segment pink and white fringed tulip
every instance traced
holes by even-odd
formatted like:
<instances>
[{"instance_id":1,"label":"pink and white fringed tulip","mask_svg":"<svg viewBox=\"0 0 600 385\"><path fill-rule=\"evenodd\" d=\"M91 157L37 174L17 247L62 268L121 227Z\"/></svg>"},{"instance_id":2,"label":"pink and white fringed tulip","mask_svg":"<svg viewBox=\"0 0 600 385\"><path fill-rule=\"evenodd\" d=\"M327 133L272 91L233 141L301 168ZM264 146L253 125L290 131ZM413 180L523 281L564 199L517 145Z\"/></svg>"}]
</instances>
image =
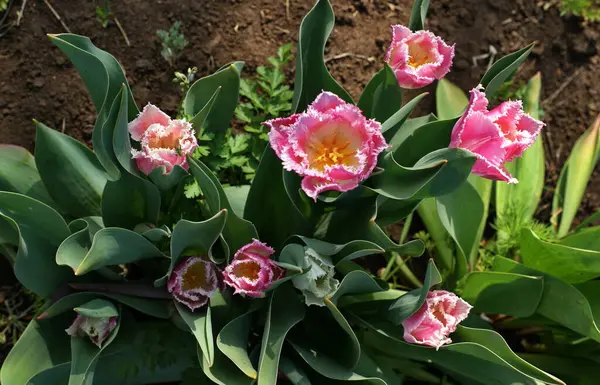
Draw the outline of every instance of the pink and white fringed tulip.
<instances>
[{"instance_id":1,"label":"pink and white fringed tulip","mask_svg":"<svg viewBox=\"0 0 600 385\"><path fill-rule=\"evenodd\" d=\"M451 343L451 339L447 337L455 331L459 323L466 319L472 307L471 305L454 294L443 290L429 292L425 302L419 310L402 322L404 330L404 340L410 343L420 344L434 347L438 349L445 344Z\"/></svg>"},{"instance_id":2,"label":"pink and white fringed tulip","mask_svg":"<svg viewBox=\"0 0 600 385\"><path fill-rule=\"evenodd\" d=\"M173 120L154 105L148 103L136 119L129 123L128 127L132 140L140 142L141 150L132 149L132 157L135 161L140 171L147 175L160 166L165 166L165 173L169 173L176 164L185 169L189 168L186 156L191 154L198 145L195 133L190 123L184 120Z\"/></svg>"},{"instance_id":3,"label":"pink and white fringed tulip","mask_svg":"<svg viewBox=\"0 0 600 385\"><path fill-rule=\"evenodd\" d=\"M285 273L283 269L278 266L269 258L275 251L270 247L254 238L253 241L239 249L236 253L233 260L225 269L223 275L225 283L235 289L234 294L243 294L252 297L262 297L271 284L281 278Z\"/></svg>"},{"instance_id":4,"label":"pink and white fringed tulip","mask_svg":"<svg viewBox=\"0 0 600 385\"><path fill-rule=\"evenodd\" d=\"M221 281L220 272L214 263L201 257L187 257L177 265L171 274L167 286L168 290L177 301L185 305L192 311L207 304L211 296L221 288Z\"/></svg>"},{"instance_id":5,"label":"pink and white fringed tulip","mask_svg":"<svg viewBox=\"0 0 600 385\"><path fill-rule=\"evenodd\" d=\"M82 315L77 315L77 317L69 328L65 330L68 335L75 337L82 337L87 336L96 346L100 347L104 340L107 338L117 325L117 317L90 317Z\"/></svg>"},{"instance_id":6,"label":"pink and white fringed tulip","mask_svg":"<svg viewBox=\"0 0 600 385\"><path fill-rule=\"evenodd\" d=\"M361 181L369 177L376 165L378 155L388 146L381 132L381 124L374 120L367 120L358 107L345 102L333 93L323 91L308 108L305 112L282 118L271 120L263 123L272 129L269 133L271 147L283 162L283 166L286 170L295 172L304 177L300 186L308 196L316 200L319 193L327 190L346 191L356 188Z\"/></svg>"},{"instance_id":7,"label":"pink and white fringed tulip","mask_svg":"<svg viewBox=\"0 0 600 385\"><path fill-rule=\"evenodd\" d=\"M392 25L393 38L386 56L386 61L394 71L400 86L404 88L412 89L424 87L430 84L436 79L441 79L449 72L454 55L454 45L449 46L439 37L428 31L421 31L413 32L407 27L400 25Z\"/></svg>"},{"instance_id":8,"label":"pink and white fringed tulip","mask_svg":"<svg viewBox=\"0 0 600 385\"><path fill-rule=\"evenodd\" d=\"M472 172L485 178L504 181L510 183L518 183L517 179L511 176L503 164L523 155L523 152L535 141L544 124L540 121L523 112L522 101L509 101L505 102L488 112L488 101L480 85L470 91L470 101L466 111L455 125L452 133L450 147L460 148L468 150L475 154L478 158L474 165Z\"/></svg>"}]
</instances>

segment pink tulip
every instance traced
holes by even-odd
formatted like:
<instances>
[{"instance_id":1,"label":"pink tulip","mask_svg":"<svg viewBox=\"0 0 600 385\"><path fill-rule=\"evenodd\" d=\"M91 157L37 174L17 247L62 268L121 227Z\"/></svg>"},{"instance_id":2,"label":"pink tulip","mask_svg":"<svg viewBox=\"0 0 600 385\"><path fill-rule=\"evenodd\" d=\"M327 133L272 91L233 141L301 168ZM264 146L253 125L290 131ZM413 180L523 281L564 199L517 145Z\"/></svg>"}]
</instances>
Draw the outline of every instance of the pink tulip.
<instances>
[{"instance_id":1,"label":"pink tulip","mask_svg":"<svg viewBox=\"0 0 600 385\"><path fill-rule=\"evenodd\" d=\"M504 181L511 183L518 183L517 179L512 177L503 164L523 155L522 154L535 140L544 124L523 112L521 101L509 101L505 102L488 112L488 101L480 85L470 92L470 100L468 108L453 128L450 147L466 149L475 154L478 158L474 165L472 172L485 178Z\"/></svg>"},{"instance_id":2,"label":"pink tulip","mask_svg":"<svg viewBox=\"0 0 600 385\"><path fill-rule=\"evenodd\" d=\"M181 261L172 272L167 285L168 290L177 301L185 305L192 311L207 304L211 296L221 288L221 281L220 272L214 263L201 257L195 257L188 257Z\"/></svg>"},{"instance_id":3,"label":"pink tulip","mask_svg":"<svg viewBox=\"0 0 600 385\"><path fill-rule=\"evenodd\" d=\"M359 182L369 177L376 165L378 155L388 146L381 132L381 124L373 120L367 120L362 114L359 108L344 101L331 92L322 92L308 108L305 112L282 118L271 120L263 123L271 128L269 135L271 147L282 161L285 169L303 176L301 187L307 195L315 200L320 192L329 190L346 191L356 188Z\"/></svg>"},{"instance_id":4,"label":"pink tulip","mask_svg":"<svg viewBox=\"0 0 600 385\"><path fill-rule=\"evenodd\" d=\"M253 242L244 246L236 252L234 259L225 269L223 275L225 283L235 289L234 294L244 294L251 297L262 297L271 284L282 277L286 273L269 258L275 252L272 248L254 238Z\"/></svg>"},{"instance_id":5,"label":"pink tulip","mask_svg":"<svg viewBox=\"0 0 600 385\"><path fill-rule=\"evenodd\" d=\"M77 315L77 317L69 328L65 330L68 335L75 337L82 337L87 336L96 346L100 347L104 340L107 338L117 325L117 317L89 317L82 315Z\"/></svg>"},{"instance_id":6,"label":"pink tulip","mask_svg":"<svg viewBox=\"0 0 600 385\"><path fill-rule=\"evenodd\" d=\"M140 142L141 150L132 149L132 158L136 160L139 170L148 176L156 167L165 166L165 174L170 172L176 164L187 170L187 155L191 155L198 145L195 133L190 123L184 120L173 120L154 105L148 104L135 120L129 123L128 128L133 140Z\"/></svg>"},{"instance_id":7,"label":"pink tulip","mask_svg":"<svg viewBox=\"0 0 600 385\"><path fill-rule=\"evenodd\" d=\"M386 56L386 61L394 71L400 86L409 89L421 88L430 84L436 79L442 79L450 70L454 54L454 45L449 46L439 37L428 31L421 31L413 32L407 27L400 25L392 25L393 37Z\"/></svg>"},{"instance_id":8,"label":"pink tulip","mask_svg":"<svg viewBox=\"0 0 600 385\"><path fill-rule=\"evenodd\" d=\"M445 344L451 343L451 339L447 337L455 331L459 323L466 319L472 307L472 306L454 294L443 290L429 292L425 302L418 311L403 321L402 323L404 330L404 340L410 343L420 344L438 348Z\"/></svg>"}]
</instances>

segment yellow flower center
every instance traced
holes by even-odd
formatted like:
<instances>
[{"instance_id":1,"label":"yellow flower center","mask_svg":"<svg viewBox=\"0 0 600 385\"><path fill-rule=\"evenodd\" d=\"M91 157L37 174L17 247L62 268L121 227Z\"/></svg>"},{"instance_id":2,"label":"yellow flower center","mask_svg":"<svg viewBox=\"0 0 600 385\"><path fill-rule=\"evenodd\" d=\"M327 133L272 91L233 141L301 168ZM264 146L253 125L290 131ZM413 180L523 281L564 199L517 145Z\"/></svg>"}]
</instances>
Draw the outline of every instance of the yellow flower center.
<instances>
[{"instance_id":1,"label":"yellow flower center","mask_svg":"<svg viewBox=\"0 0 600 385\"><path fill-rule=\"evenodd\" d=\"M308 149L308 153L310 166L322 172L327 167L339 165L347 165L354 161L354 156L356 152L356 148L346 136L335 128L329 135L322 137L318 137L321 135L316 135L309 140Z\"/></svg>"},{"instance_id":2,"label":"yellow flower center","mask_svg":"<svg viewBox=\"0 0 600 385\"><path fill-rule=\"evenodd\" d=\"M211 290L213 285L209 282L207 282L207 274L206 267L205 263L199 261L188 267L186 271L182 274L182 287L183 291L187 291L197 289L202 289L206 291Z\"/></svg>"},{"instance_id":3,"label":"yellow flower center","mask_svg":"<svg viewBox=\"0 0 600 385\"><path fill-rule=\"evenodd\" d=\"M174 134L169 134L165 136L155 136L150 139L148 143L149 147L154 148L166 148L175 149L179 147L179 140Z\"/></svg>"},{"instance_id":4,"label":"yellow flower center","mask_svg":"<svg viewBox=\"0 0 600 385\"><path fill-rule=\"evenodd\" d=\"M246 278L250 280L257 280L259 277L260 267L259 263L252 261L240 263L234 266L233 271L234 275L238 277L242 277Z\"/></svg>"},{"instance_id":5,"label":"yellow flower center","mask_svg":"<svg viewBox=\"0 0 600 385\"><path fill-rule=\"evenodd\" d=\"M417 41L412 44L408 45L409 56L408 60L408 64L414 68L417 68L423 65L433 63L435 62L435 58L428 50L421 47Z\"/></svg>"}]
</instances>

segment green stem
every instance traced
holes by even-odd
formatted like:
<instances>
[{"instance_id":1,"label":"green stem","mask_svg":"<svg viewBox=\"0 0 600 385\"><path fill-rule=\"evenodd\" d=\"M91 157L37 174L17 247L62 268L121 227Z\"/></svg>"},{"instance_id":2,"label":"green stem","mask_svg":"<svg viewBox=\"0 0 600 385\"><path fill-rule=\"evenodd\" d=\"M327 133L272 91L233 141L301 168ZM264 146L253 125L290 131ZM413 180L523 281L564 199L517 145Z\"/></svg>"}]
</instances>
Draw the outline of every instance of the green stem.
<instances>
[{"instance_id":1,"label":"green stem","mask_svg":"<svg viewBox=\"0 0 600 385\"><path fill-rule=\"evenodd\" d=\"M454 253L447 241L448 235L438 216L435 200L434 198L429 198L423 200L417 209L417 211L427 230L434 242L437 252L437 256L436 261L440 263L447 270L452 271L454 267Z\"/></svg>"},{"instance_id":2,"label":"green stem","mask_svg":"<svg viewBox=\"0 0 600 385\"><path fill-rule=\"evenodd\" d=\"M398 272L412 284L417 287L423 287L423 283L415 276L406 263L397 252L390 252L390 258L399 262L397 266Z\"/></svg>"}]
</instances>

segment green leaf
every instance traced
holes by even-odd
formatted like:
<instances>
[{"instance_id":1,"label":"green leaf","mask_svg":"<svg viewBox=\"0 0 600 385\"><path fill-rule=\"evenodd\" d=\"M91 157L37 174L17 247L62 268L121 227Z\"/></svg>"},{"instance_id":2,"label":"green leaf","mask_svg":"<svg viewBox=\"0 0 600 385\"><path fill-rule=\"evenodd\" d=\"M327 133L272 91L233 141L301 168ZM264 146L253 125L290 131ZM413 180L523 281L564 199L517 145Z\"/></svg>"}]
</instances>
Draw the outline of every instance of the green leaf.
<instances>
[{"instance_id":1,"label":"green leaf","mask_svg":"<svg viewBox=\"0 0 600 385\"><path fill-rule=\"evenodd\" d=\"M278 369L282 346L287 334L292 327L302 320L305 314L305 309L295 292L289 284L278 287L273 293L269 302L269 306L266 318L262 341L258 366L258 385L271 385L277 383Z\"/></svg>"},{"instance_id":2,"label":"green leaf","mask_svg":"<svg viewBox=\"0 0 600 385\"><path fill-rule=\"evenodd\" d=\"M557 222L558 223L557 230L559 238L567 235L581 203L589 180L600 155L600 114L591 126L577 141L573 147L570 154L561 171L555 192L552 206L553 216L558 217Z\"/></svg>"},{"instance_id":3,"label":"green leaf","mask_svg":"<svg viewBox=\"0 0 600 385\"><path fill-rule=\"evenodd\" d=\"M384 158L382 164L384 171L371 177L370 181L374 191L389 198L401 200L413 200L439 196L448 194L461 186L469 175L476 158L471 152L454 148L447 148L432 152L423 157L413 167L406 167L399 164L391 153ZM400 179L404 183L397 183Z\"/></svg>"},{"instance_id":4,"label":"green leaf","mask_svg":"<svg viewBox=\"0 0 600 385\"><path fill-rule=\"evenodd\" d=\"M121 227L129 229L133 229L138 224L145 223L156 224L160 213L161 197L158 188L152 183L135 175L127 173L122 173L120 178L116 181L108 181L105 187L101 204L102 206L102 217L104 222L107 227Z\"/></svg>"},{"instance_id":5,"label":"green leaf","mask_svg":"<svg viewBox=\"0 0 600 385\"><path fill-rule=\"evenodd\" d=\"M438 82L435 95L436 97L436 107L437 115L441 121L455 118L462 115L469 102L466 94L462 90L445 78L441 78Z\"/></svg>"},{"instance_id":6,"label":"green leaf","mask_svg":"<svg viewBox=\"0 0 600 385\"><path fill-rule=\"evenodd\" d=\"M379 226L383 227L394 224L405 218L412 213L422 200L417 199L415 200L397 200L388 198L380 194L377 199L377 216L376 221Z\"/></svg>"},{"instance_id":7,"label":"green leaf","mask_svg":"<svg viewBox=\"0 0 600 385\"><path fill-rule=\"evenodd\" d=\"M296 60L296 76L294 84L294 95L292 112L299 112L305 110L323 90L332 92L347 102L352 103L352 98L330 74L325 65L324 58L324 53L326 42L334 26L334 15L332 7L328 0L319 0L302 21L300 27Z\"/></svg>"},{"instance_id":8,"label":"green leaf","mask_svg":"<svg viewBox=\"0 0 600 385\"><path fill-rule=\"evenodd\" d=\"M379 285L375 279L365 272L360 270L356 270L349 273L344 277L335 293L332 294L329 299L331 303L336 305L340 298L345 295L368 294L386 291Z\"/></svg>"},{"instance_id":9,"label":"green leaf","mask_svg":"<svg viewBox=\"0 0 600 385\"><path fill-rule=\"evenodd\" d=\"M542 297L544 286L544 282L542 277L534 277L526 275L498 272L484 271L486 272L474 272L467 275L462 286L461 297L470 304L474 306L473 311L477 313L484 313L505 314L517 317L529 317L535 313Z\"/></svg>"},{"instance_id":10,"label":"green leaf","mask_svg":"<svg viewBox=\"0 0 600 385\"><path fill-rule=\"evenodd\" d=\"M437 198L437 210L440 219L445 228L457 244L460 255L457 255L455 268L457 277L460 278L466 274L467 270L467 259L479 245L479 229L484 218L484 205L477 191L470 183L467 182L450 194L439 196Z\"/></svg>"},{"instance_id":11,"label":"green leaf","mask_svg":"<svg viewBox=\"0 0 600 385\"><path fill-rule=\"evenodd\" d=\"M250 185L243 185L241 186L231 186L223 188L226 197L229 202L233 212L233 214L241 218L243 218L244 209L247 199L250 188Z\"/></svg>"},{"instance_id":12,"label":"green leaf","mask_svg":"<svg viewBox=\"0 0 600 385\"><path fill-rule=\"evenodd\" d=\"M587 228L579 231L568 236L564 238L560 241L560 244L570 247L580 249L591 250L595 251L600 252L600 225L595 227Z\"/></svg>"},{"instance_id":13,"label":"green leaf","mask_svg":"<svg viewBox=\"0 0 600 385\"><path fill-rule=\"evenodd\" d=\"M413 110L424 97L428 95L428 93L422 93L408 102L382 123L381 130L386 140L392 142L399 142L406 132L403 126L406 121Z\"/></svg>"},{"instance_id":14,"label":"green leaf","mask_svg":"<svg viewBox=\"0 0 600 385\"><path fill-rule=\"evenodd\" d=\"M100 203L103 190L107 181L107 176L103 168L92 151L79 142L36 121L36 138L35 161L41 177L51 197L62 210L75 218L88 216L99 215L101 210Z\"/></svg>"},{"instance_id":15,"label":"green leaf","mask_svg":"<svg viewBox=\"0 0 600 385\"><path fill-rule=\"evenodd\" d=\"M115 317L119 316L119 312L115 306L109 301L102 299L94 299L75 308L73 310L79 314L84 316L97 318L108 317Z\"/></svg>"},{"instance_id":16,"label":"green leaf","mask_svg":"<svg viewBox=\"0 0 600 385\"><path fill-rule=\"evenodd\" d=\"M316 239L301 236L297 236L304 244L318 253L318 254L331 257L332 262L336 265L346 261L370 255L383 253L385 250L378 245L372 242L361 240L356 240L340 245L334 244Z\"/></svg>"},{"instance_id":17,"label":"green leaf","mask_svg":"<svg viewBox=\"0 0 600 385\"><path fill-rule=\"evenodd\" d=\"M408 26L412 31L416 31L424 29L424 25L429 4L429 0L415 0L412 7L411 12L410 20Z\"/></svg>"},{"instance_id":18,"label":"green leaf","mask_svg":"<svg viewBox=\"0 0 600 385\"><path fill-rule=\"evenodd\" d=\"M82 275L98 269L105 266L114 265L125 264L148 258L165 258L164 254L159 250L149 241L141 235L132 231L120 228L105 228L100 230L95 234L89 251L83 256L79 253L62 253L57 256L56 264L61 265L66 265L70 267L75 271L75 275Z\"/></svg>"},{"instance_id":19,"label":"green leaf","mask_svg":"<svg viewBox=\"0 0 600 385\"><path fill-rule=\"evenodd\" d=\"M18 146L5 144L0 144L0 191L5 191L23 194L42 202L55 209L56 205L52 200L41 179L36 166L34 157L24 148Z\"/></svg>"},{"instance_id":20,"label":"green leaf","mask_svg":"<svg viewBox=\"0 0 600 385\"><path fill-rule=\"evenodd\" d=\"M93 344L87 337L75 336L71 336L71 368L68 385L93 385L94 381L96 367L99 359L105 348L111 344L119 332L120 324L119 318L116 326L109 336L102 344L100 348ZM104 302L108 304L108 308L118 316L119 312L110 302L102 300L95 300ZM90 304L85 304L85 306Z\"/></svg>"},{"instance_id":21,"label":"green leaf","mask_svg":"<svg viewBox=\"0 0 600 385\"><path fill-rule=\"evenodd\" d=\"M209 219L201 222L194 222L182 219L174 226L171 238L171 262L167 277L169 276L183 255L197 255L207 256L212 258L212 247L219 237L225 226L228 216L227 210L222 210Z\"/></svg>"},{"instance_id":22,"label":"green leaf","mask_svg":"<svg viewBox=\"0 0 600 385\"><path fill-rule=\"evenodd\" d=\"M214 363L214 355L215 351L214 346L214 340L211 321L211 311L209 306L204 310L192 313L182 305L176 302L175 306L179 314L188 326L195 337L202 352L203 358L211 367Z\"/></svg>"},{"instance_id":23,"label":"green leaf","mask_svg":"<svg viewBox=\"0 0 600 385\"><path fill-rule=\"evenodd\" d=\"M374 119L380 122L384 122L394 114L402 106L402 90L399 85L395 75L391 67L385 62L384 68L375 74L371 80L366 86L361 96L357 105L363 112L365 116L370 119Z\"/></svg>"},{"instance_id":24,"label":"green leaf","mask_svg":"<svg viewBox=\"0 0 600 385\"><path fill-rule=\"evenodd\" d=\"M432 287L442 282L442 278L433 261L431 259L428 264L423 285L423 287L413 290L404 295L390 305L387 317L390 321L396 325L399 325L404 320L416 312L425 302L428 293Z\"/></svg>"},{"instance_id":25,"label":"green leaf","mask_svg":"<svg viewBox=\"0 0 600 385\"><path fill-rule=\"evenodd\" d=\"M217 337L217 346L222 353L229 358L248 378L256 379L258 374L252 363L248 354L248 338L250 334L250 329L252 321L252 316L257 307L253 307L247 312L229 322L219 333Z\"/></svg>"},{"instance_id":26,"label":"green leaf","mask_svg":"<svg viewBox=\"0 0 600 385\"><path fill-rule=\"evenodd\" d=\"M522 261L525 266L550 274L569 283L580 283L595 278L600 277L600 252L591 250L585 250L547 242L543 241L530 229L524 229L521 234L520 242Z\"/></svg>"},{"instance_id":27,"label":"green leaf","mask_svg":"<svg viewBox=\"0 0 600 385\"><path fill-rule=\"evenodd\" d=\"M338 337L336 340L336 344L342 348L344 352L338 358L339 361L343 361L344 366L355 368L359 362L361 351L360 344L351 326L333 302L326 298L324 302L327 308L341 329L345 334L343 343Z\"/></svg>"},{"instance_id":28,"label":"green leaf","mask_svg":"<svg viewBox=\"0 0 600 385\"><path fill-rule=\"evenodd\" d=\"M495 202L497 217L501 217L510 206L522 210L523 219L531 219L535 212L545 185L545 161L543 141L540 134L535 142L524 152L523 156L505 165L512 176L519 180L519 184L510 184L502 182L495 182L496 192ZM541 76L539 73L529 80L524 100L524 111L537 119L539 118L539 101L541 93Z\"/></svg>"},{"instance_id":29,"label":"green leaf","mask_svg":"<svg viewBox=\"0 0 600 385\"><path fill-rule=\"evenodd\" d=\"M445 149L449 146L453 129L458 119L442 120L434 120L424 124L420 124L432 119L432 117L428 117L427 119L421 118L414 119L408 122L416 122L416 124L407 125L400 130L396 136L392 139L392 143L396 142L396 147L393 149L394 157L398 163L404 166L412 166L425 156L436 150Z\"/></svg>"},{"instance_id":30,"label":"green leaf","mask_svg":"<svg viewBox=\"0 0 600 385\"><path fill-rule=\"evenodd\" d=\"M199 133L201 128L205 128L210 132L221 132L228 128L238 102L240 82L240 72L245 64L242 62L233 62L223 67L213 74L198 80L191 86L187 93L183 102L183 106L185 114L194 117L194 123L198 123L199 119L195 116L207 106L211 107L201 127L196 125L195 128Z\"/></svg>"},{"instance_id":31,"label":"green leaf","mask_svg":"<svg viewBox=\"0 0 600 385\"><path fill-rule=\"evenodd\" d=\"M253 238L258 238L254 225L250 222L237 216L231 206L223 188L214 174L206 165L198 160L189 158L190 171L198 183L206 199L210 213L215 215L224 209L229 214L223 230L223 237L232 250L238 250L243 246L251 242Z\"/></svg>"},{"instance_id":32,"label":"green leaf","mask_svg":"<svg viewBox=\"0 0 600 385\"><path fill-rule=\"evenodd\" d=\"M600 331L598 328L596 319L600 320L600 315L595 315L589 302L583 294L575 287L553 276L525 266L506 258L496 257L493 262L493 270L495 271L535 276L540 276L544 278L544 291L536 313L541 315L576 332L588 337L600 343Z\"/></svg>"},{"instance_id":33,"label":"green leaf","mask_svg":"<svg viewBox=\"0 0 600 385\"><path fill-rule=\"evenodd\" d=\"M62 241L69 236L70 231L62 217L50 207L32 198L20 194L8 192L0 192L0 217L7 226L4 231L9 230L13 233L8 237L11 243L17 242L18 250L14 264L14 271L16 276L22 284L30 290L43 297L50 296L55 289L69 277L68 269L56 265L53 260L54 253Z\"/></svg>"},{"instance_id":34,"label":"green leaf","mask_svg":"<svg viewBox=\"0 0 600 385\"><path fill-rule=\"evenodd\" d=\"M55 302L47 306L37 318L41 320L53 318L71 310L87 302L100 298L107 298L120 303L140 312L147 315L158 318L167 319L172 316L171 300L165 300L151 299L110 293L90 292L89 291L70 294L61 298Z\"/></svg>"},{"instance_id":35,"label":"green leaf","mask_svg":"<svg viewBox=\"0 0 600 385\"><path fill-rule=\"evenodd\" d=\"M69 382L69 378L70 372L71 362L66 362L47 369L38 373L34 377L30 378L26 385L62 385Z\"/></svg>"},{"instance_id":36,"label":"green leaf","mask_svg":"<svg viewBox=\"0 0 600 385\"><path fill-rule=\"evenodd\" d=\"M517 70L519 65L526 59L531 52L535 44L533 43L524 48L508 55L495 62L489 70L484 75L480 82L484 87L487 98L492 99L498 90L507 79Z\"/></svg>"},{"instance_id":37,"label":"green leaf","mask_svg":"<svg viewBox=\"0 0 600 385\"><path fill-rule=\"evenodd\" d=\"M282 246L287 238L295 234L309 234L309 225L293 203L289 198L283 183L283 170L281 162L269 145L264 152L250 189L244 210L244 218L253 224L262 241L278 249Z\"/></svg>"},{"instance_id":38,"label":"green leaf","mask_svg":"<svg viewBox=\"0 0 600 385\"><path fill-rule=\"evenodd\" d=\"M397 134L393 136L389 143L392 152L396 151L396 149L402 145L404 141L411 137L420 127L432 122L436 121L437 119L434 114L429 114L424 116L412 119L407 119L402 125L401 130L398 130ZM449 145L450 136L448 136L448 141L446 145ZM438 148L443 148L443 145ZM452 127L449 128L451 131Z\"/></svg>"},{"instance_id":39,"label":"green leaf","mask_svg":"<svg viewBox=\"0 0 600 385\"><path fill-rule=\"evenodd\" d=\"M306 374L294 361L284 356L281 356L279 367L281 371L289 380L293 385L312 385Z\"/></svg>"},{"instance_id":40,"label":"green leaf","mask_svg":"<svg viewBox=\"0 0 600 385\"><path fill-rule=\"evenodd\" d=\"M34 320L30 322L21 336L6 358L0 370L0 380L3 385L23 385L27 384L29 379L35 375L53 367L66 362L70 360L69 349L69 337L64 331L66 324L68 326L69 318L65 317L59 322L46 322ZM40 383L40 385L48 385L45 383Z\"/></svg>"}]
</instances>

